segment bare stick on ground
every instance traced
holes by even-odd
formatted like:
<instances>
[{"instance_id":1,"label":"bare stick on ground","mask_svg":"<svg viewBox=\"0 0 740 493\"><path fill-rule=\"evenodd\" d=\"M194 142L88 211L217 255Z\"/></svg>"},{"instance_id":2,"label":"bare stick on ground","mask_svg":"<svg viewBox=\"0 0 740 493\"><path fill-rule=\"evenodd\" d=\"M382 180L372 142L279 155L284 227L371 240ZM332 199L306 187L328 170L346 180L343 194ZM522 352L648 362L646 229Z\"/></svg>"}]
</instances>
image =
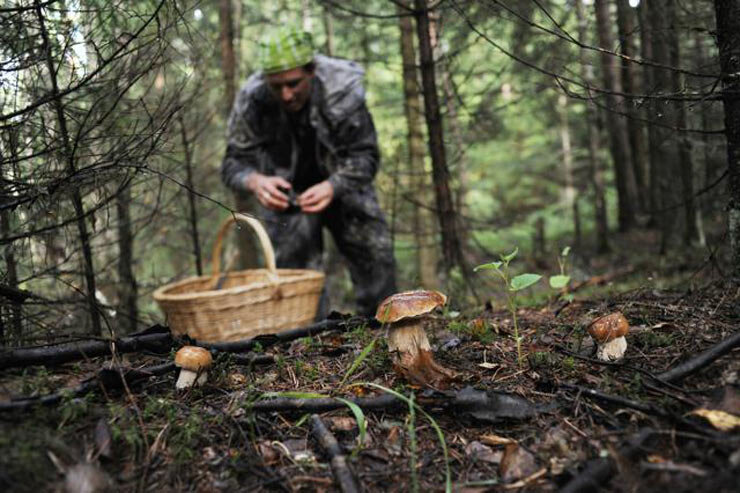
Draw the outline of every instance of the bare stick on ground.
<instances>
[{"instance_id":1,"label":"bare stick on ground","mask_svg":"<svg viewBox=\"0 0 740 493\"><path fill-rule=\"evenodd\" d=\"M312 430L312 434L323 448L329 457L332 471L337 482L340 488L343 493L355 493L360 491L356 481L350 469L338 443L333 435L326 427L320 418L316 413L311 416Z\"/></svg>"}]
</instances>

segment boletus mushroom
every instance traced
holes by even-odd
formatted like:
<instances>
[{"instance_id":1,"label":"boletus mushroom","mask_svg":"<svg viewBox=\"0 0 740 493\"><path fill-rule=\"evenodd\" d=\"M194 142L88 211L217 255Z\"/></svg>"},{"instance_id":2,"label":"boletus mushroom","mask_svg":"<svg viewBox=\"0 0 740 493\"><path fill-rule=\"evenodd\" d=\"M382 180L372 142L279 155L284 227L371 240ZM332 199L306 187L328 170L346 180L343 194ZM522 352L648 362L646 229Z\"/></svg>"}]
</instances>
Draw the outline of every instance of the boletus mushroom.
<instances>
[{"instance_id":1,"label":"boletus mushroom","mask_svg":"<svg viewBox=\"0 0 740 493\"><path fill-rule=\"evenodd\" d=\"M212 363L212 357L210 351L204 348L195 346L184 346L175 354L175 365L181 368L179 376L176 385L176 389L182 389L190 387L194 385L199 386L205 383L207 379L207 373Z\"/></svg>"},{"instance_id":2,"label":"boletus mushroom","mask_svg":"<svg viewBox=\"0 0 740 493\"><path fill-rule=\"evenodd\" d=\"M430 344L425 331L425 326L429 320L429 315L435 308L443 306L448 298L438 291L416 290L394 294L382 301L377 310L376 319L382 323L389 324L388 344L395 370L410 381L416 384L437 387L443 386L455 376L454 372L440 365L434 360Z\"/></svg>"},{"instance_id":3,"label":"boletus mushroom","mask_svg":"<svg viewBox=\"0 0 740 493\"><path fill-rule=\"evenodd\" d=\"M620 312L616 312L597 318L588 325L587 330L593 339L597 346L597 358L602 361L614 361L622 358L627 348L627 343L624 336L628 334L629 330L629 324L624 315Z\"/></svg>"}]
</instances>

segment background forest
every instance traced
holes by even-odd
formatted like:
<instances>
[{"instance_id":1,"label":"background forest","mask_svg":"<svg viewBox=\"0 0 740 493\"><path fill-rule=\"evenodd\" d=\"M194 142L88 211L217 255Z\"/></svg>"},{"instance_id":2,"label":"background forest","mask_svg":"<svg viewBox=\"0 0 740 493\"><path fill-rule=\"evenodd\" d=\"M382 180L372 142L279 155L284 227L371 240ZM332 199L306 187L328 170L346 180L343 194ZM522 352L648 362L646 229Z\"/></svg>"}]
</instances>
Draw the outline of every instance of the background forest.
<instances>
[{"instance_id":1,"label":"background forest","mask_svg":"<svg viewBox=\"0 0 740 493\"><path fill-rule=\"evenodd\" d=\"M235 92L255 67L256 42L265 31L284 24L301 25L313 34L319 52L358 61L365 67L369 107L374 116L384 161L376 182L393 234L401 288L443 288L459 308L490 298L496 287L471 269L519 247L517 269L557 274L560 251L570 245L574 282L615 271L637 272L632 283L664 287L692 274L694 281L729 275L737 267L730 247L739 227L728 229L729 176L739 172L728 165L722 97L720 58L716 19L722 9L737 12L737 2L590 0L431 1L385 0L346 1L314 0L180 2L171 1L19 0L0 3L0 340L11 346L31 339L80 332L125 334L164 319L150 296L156 288L185 276L210 272L209 257L217 227L233 210L234 199L220 181L219 168L225 147L225 123ZM331 288L335 308L350 310L350 284L333 249L328 247L325 261L335 275Z\"/></svg>"}]
</instances>

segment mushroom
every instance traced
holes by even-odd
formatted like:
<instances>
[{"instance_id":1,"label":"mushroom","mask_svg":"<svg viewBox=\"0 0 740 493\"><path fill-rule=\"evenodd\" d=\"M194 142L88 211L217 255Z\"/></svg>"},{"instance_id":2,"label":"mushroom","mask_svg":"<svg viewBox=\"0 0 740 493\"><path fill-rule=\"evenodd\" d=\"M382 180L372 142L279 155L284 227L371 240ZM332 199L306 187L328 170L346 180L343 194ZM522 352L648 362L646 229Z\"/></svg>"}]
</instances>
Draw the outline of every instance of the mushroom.
<instances>
[{"instance_id":1,"label":"mushroom","mask_svg":"<svg viewBox=\"0 0 740 493\"><path fill-rule=\"evenodd\" d=\"M212 363L212 358L211 354L207 349L195 346L184 346L175 354L175 365L181 368L179 377L176 383L176 389L183 389L195 385L199 386L205 383L207 379L207 372Z\"/></svg>"},{"instance_id":2,"label":"mushroom","mask_svg":"<svg viewBox=\"0 0 740 493\"><path fill-rule=\"evenodd\" d=\"M448 299L445 295L437 291L416 290L404 292L392 295L382 301L377 310L376 319L382 323L390 324L387 343L396 371L416 384L438 387L454 376L454 372L438 364L434 359L424 326L428 320L428 315L437 307L443 306Z\"/></svg>"},{"instance_id":3,"label":"mushroom","mask_svg":"<svg viewBox=\"0 0 740 493\"><path fill-rule=\"evenodd\" d=\"M629 333L629 324L624 315L620 312L615 312L596 319L590 323L587 329L597 346L597 358L602 361L610 361L617 360L623 357L627 347L627 343L624 336Z\"/></svg>"}]
</instances>

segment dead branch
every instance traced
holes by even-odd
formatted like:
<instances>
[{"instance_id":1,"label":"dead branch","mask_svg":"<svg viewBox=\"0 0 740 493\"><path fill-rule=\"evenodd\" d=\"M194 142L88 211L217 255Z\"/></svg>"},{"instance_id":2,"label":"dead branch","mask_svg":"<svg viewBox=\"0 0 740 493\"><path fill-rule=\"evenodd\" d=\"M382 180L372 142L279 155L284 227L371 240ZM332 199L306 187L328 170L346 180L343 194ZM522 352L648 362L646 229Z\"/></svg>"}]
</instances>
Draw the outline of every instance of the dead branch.
<instances>
[{"instance_id":1,"label":"dead branch","mask_svg":"<svg viewBox=\"0 0 740 493\"><path fill-rule=\"evenodd\" d=\"M707 366L717 359L733 350L740 345L740 332L738 332L705 350L695 357L678 365L667 371L657 375L657 379L666 382L671 382L680 380L694 373Z\"/></svg>"},{"instance_id":2,"label":"dead branch","mask_svg":"<svg viewBox=\"0 0 740 493\"><path fill-rule=\"evenodd\" d=\"M595 459L588 462L583 472L574 478L561 489L559 493L568 493L595 492L600 490L601 486L611 479L618 471L617 460L624 459L635 460L640 454L644 453L644 444L651 436L655 434L655 430L648 428L643 428L629 439L626 445L618 451L617 457Z\"/></svg>"},{"instance_id":3,"label":"dead branch","mask_svg":"<svg viewBox=\"0 0 740 493\"><path fill-rule=\"evenodd\" d=\"M333 435L326 427L319 416L314 413L311 417L312 430L311 431L313 435L329 456L331 468L335 478L342 492L347 493L355 493L360 491L355 478L345 458L337 441Z\"/></svg>"},{"instance_id":4,"label":"dead branch","mask_svg":"<svg viewBox=\"0 0 740 493\"><path fill-rule=\"evenodd\" d=\"M0 352L0 369L37 365L52 366L72 361L99 356L110 356L114 348L117 353L126 353L146 350L161 353L169 351L173 343L169 330L160 326L154 326L143 333L111 340L96 340L72 343L68 343L61 345L30 348L19 348Z\"/></svg>"}]
</instances>

